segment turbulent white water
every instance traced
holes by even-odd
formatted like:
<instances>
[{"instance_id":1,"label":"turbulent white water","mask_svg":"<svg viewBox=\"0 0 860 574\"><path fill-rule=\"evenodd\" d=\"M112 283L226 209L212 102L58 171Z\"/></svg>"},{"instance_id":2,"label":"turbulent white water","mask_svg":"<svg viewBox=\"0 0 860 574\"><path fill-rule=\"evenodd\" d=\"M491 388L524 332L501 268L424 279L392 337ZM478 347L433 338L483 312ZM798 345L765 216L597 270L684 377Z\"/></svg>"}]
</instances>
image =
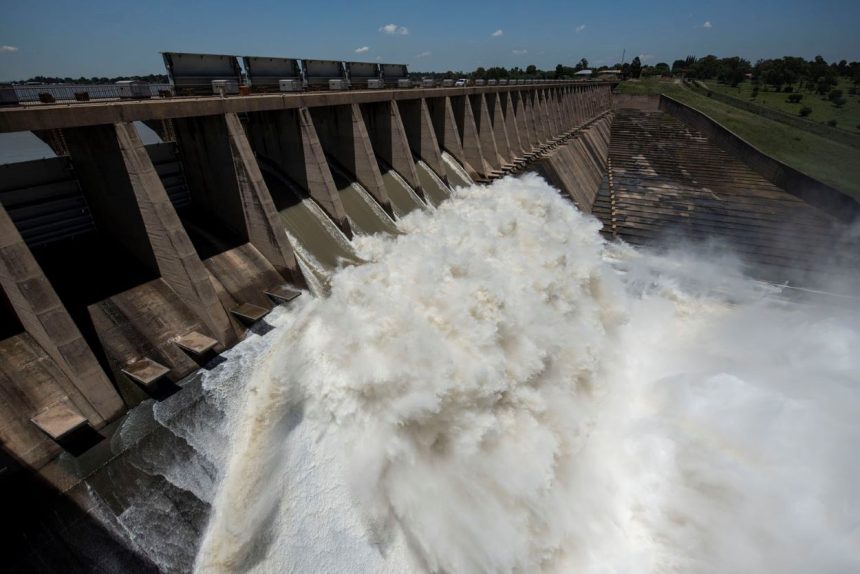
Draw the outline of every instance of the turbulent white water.
<instances>
[{"instance_id":1,"label":"turbulent white water","mask_svg":"<svg viewBox=\"0 0 860 574\"><path fill-rule=\"evenodd\" d=\"M299 298L227 421L232 443L196 567L202 572L860 572L860 456L860 322L854 310L830 306L788 303L735 272L728 260L706 263L692 256L647 254L603 242L596 221L581 214L536 176L458 190L432 214L418 210L400 222L406 235L357 239L359 255L370 262L336 272L327 299Z\"/></svg>"}]
</instances>

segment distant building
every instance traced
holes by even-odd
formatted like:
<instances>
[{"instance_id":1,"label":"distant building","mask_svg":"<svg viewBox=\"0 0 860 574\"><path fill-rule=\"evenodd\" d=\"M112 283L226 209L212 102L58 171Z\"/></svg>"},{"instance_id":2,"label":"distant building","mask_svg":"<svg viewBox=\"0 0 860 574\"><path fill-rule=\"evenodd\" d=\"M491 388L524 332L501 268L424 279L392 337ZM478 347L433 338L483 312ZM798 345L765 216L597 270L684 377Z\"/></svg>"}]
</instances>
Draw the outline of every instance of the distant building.
<instances>
[{"instance_id":1,"label":"distant building","mask_svg":"<svg viewBox=\"0 0 860 574\"><path fill-rule=\"evenodd\" d=\"M574 74L575 78L575 79L582 80L590 79L592 75L592 70L588 69L584 69L580 71L579 71Z\"/></svg>"},{"instance_id":2,"label":"distant building","mask_svg":"<svg viewBox=\"0 0 860 574\"><path fill-rule=\"evenodd\" d=\"M620 78L621 74L621 70L604 70L598 72L598 79L603 80L615 80Z\"/></svg>"}]
</instances>

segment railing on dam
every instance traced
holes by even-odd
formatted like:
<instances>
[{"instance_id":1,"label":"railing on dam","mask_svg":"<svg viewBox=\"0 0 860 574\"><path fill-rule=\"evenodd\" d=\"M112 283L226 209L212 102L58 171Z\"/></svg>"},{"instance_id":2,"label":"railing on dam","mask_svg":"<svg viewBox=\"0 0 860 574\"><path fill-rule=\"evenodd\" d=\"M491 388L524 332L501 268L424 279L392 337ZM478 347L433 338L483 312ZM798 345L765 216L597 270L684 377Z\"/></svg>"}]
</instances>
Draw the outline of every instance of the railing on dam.
<instances>
[{"instance_id":1,"label":"railing on dam","mask_svg":"<svg viewBox=\"0 0 860 574\"><path fill-rule=\"evenodd\" d=\"M143 83L136 85L133 93L131 85L115 84L104 85L100 84L58 84L36 85L18 85L0 88L14 93L14 98L10 98L10 101L25 103L83 102L95 100L117 100L126 98L159 97L168 97L172 95L172 88L170 84Z\"/></svg>"},{"instance_id":2,"label":"railing on dam","mask_svg":"<svg viewBox=\"0 0 860 574\"><path fill-rule=\"evenodd\" d=\"M396 232L396 220L415 209L440 203L450 192L449 186L497 177L519 168L611 110L611 84L581 82L525 85L207 97L15 107L0 110L0 132L32 131L65 157L45 170L34 164L0 166L0 280L2 290L0 352L9 368L0 382L0 439L28 464L39 468L57 454L58 446L82 428L98 429L144 398L168 395L182 378L245 335L250 324L302 289L324 292L328 275L339 265L360 262L350 240L359 233ZM134 122L144 122L163 142L144 147Z\"/></svg>"}]
</instances>

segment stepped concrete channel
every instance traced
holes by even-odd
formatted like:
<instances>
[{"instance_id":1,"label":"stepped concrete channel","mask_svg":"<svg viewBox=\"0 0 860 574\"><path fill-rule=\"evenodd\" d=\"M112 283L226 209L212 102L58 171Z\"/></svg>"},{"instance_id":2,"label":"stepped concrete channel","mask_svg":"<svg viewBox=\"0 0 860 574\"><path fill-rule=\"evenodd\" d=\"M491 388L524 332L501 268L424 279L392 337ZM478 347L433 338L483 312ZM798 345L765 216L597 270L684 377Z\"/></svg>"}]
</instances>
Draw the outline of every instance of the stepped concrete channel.
<instances>
[{"instance_id":1,"label":"stepped concrete channel","mask_svg":"<svg viewBox=\"0 0 860 574\"><path fill-rule=\"evenodd\" d=\"M203 425L220 414L201 398L199 374L224 362L228 349L253 332L267 332L266 313L298 296L324 295L329 274L338 266L361 263L350 244L358 233L397 233L396 220L416 209L431 209L449 196L452 187L487 181L529 169L565 173L556 183L573 197L596 193L608 148L612 84L592 82L557 82L531 85L174 98L147 101L25 106L0 109L0 133L30 131L51 146L58 157L0 166L0 320L0 482L8 515L2 536L6 571L88 571L92 572L188 570L194 557L195 544L164 544L170 540L198 540L208 514L208 502L167 480L152 468L151 458L188 456L192 447L172 430L170 421L193 420ZM159 135L160 143L143 145L141 123ZM148 529L164 529L160 536L145 537L143 521ZM570 160L576 167L562 170L559 163ZM145 507L148 518L131 516Z\"/></svg>"},{"instance_id":2,"label":"stepped concrete channel","mask_svg":"<svg viewBox=\"0 0 860 574\"><path fill-rule=\"evenodd\" d=\"M214 480L218 469L183 438L182 428L215 426L222 414L201 389L202 375L229 362L231 345L271 329L264 315L298 296L324 295L328 276L339 265L361 264L350 244L360 233L398 233L397 220L415 209L431 209L449 196L451 188L527 171L539 173L583 210L602 220L606 237L650 247L692 240L719 240L741 255L764 280L797 282L814 275L815 264L827 258L856 271L856 237L847 232L859 211L855 200L776 163L695 111L666 98L613 96L611 83L576 83L190 98L148 101L29 106L0 110L0 132L31 131L54 148L57 158L0 166L0 320L0 500L10 512L1 533L7 571L180 572L190 569L210 505L195 487L162 475L160 460L195 461L195 476ZM144 146L139 135L140 122L157 133L162 142Z\"/></svg>"}]
</instances>

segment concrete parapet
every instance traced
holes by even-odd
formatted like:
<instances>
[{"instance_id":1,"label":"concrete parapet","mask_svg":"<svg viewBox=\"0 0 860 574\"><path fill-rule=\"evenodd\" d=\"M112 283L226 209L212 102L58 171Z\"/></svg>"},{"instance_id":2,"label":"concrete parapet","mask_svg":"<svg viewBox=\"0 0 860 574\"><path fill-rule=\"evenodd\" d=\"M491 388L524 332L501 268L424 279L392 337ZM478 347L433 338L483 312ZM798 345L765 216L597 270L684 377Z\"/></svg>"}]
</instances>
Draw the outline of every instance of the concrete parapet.
<instances>
[{"instance_id":1,"label":"concrete parapet","mask_svg":"<svg viewBox=\"0 0 860 574\"><path fill-rule=\"evenodd\" d=\"M363 104L383 101L451 97L480 93L493 93L515 91L532 91L548 87L542 84L535 85L432 88L370 90L334 92L315 92L288 94L265 94L230 97L211 97L159 98L145 101L125 102L95 102L70 105L66 104L10 107L0 110L0 133L74 127L132 121L145 121L205 115L219 115L230 112L245 113L302 108L322 107L355 103ZM610 87L616 84L611 82L570 82L568 86L575 85L581 89L594 86Z\"/></svg>"}]
</instances>

